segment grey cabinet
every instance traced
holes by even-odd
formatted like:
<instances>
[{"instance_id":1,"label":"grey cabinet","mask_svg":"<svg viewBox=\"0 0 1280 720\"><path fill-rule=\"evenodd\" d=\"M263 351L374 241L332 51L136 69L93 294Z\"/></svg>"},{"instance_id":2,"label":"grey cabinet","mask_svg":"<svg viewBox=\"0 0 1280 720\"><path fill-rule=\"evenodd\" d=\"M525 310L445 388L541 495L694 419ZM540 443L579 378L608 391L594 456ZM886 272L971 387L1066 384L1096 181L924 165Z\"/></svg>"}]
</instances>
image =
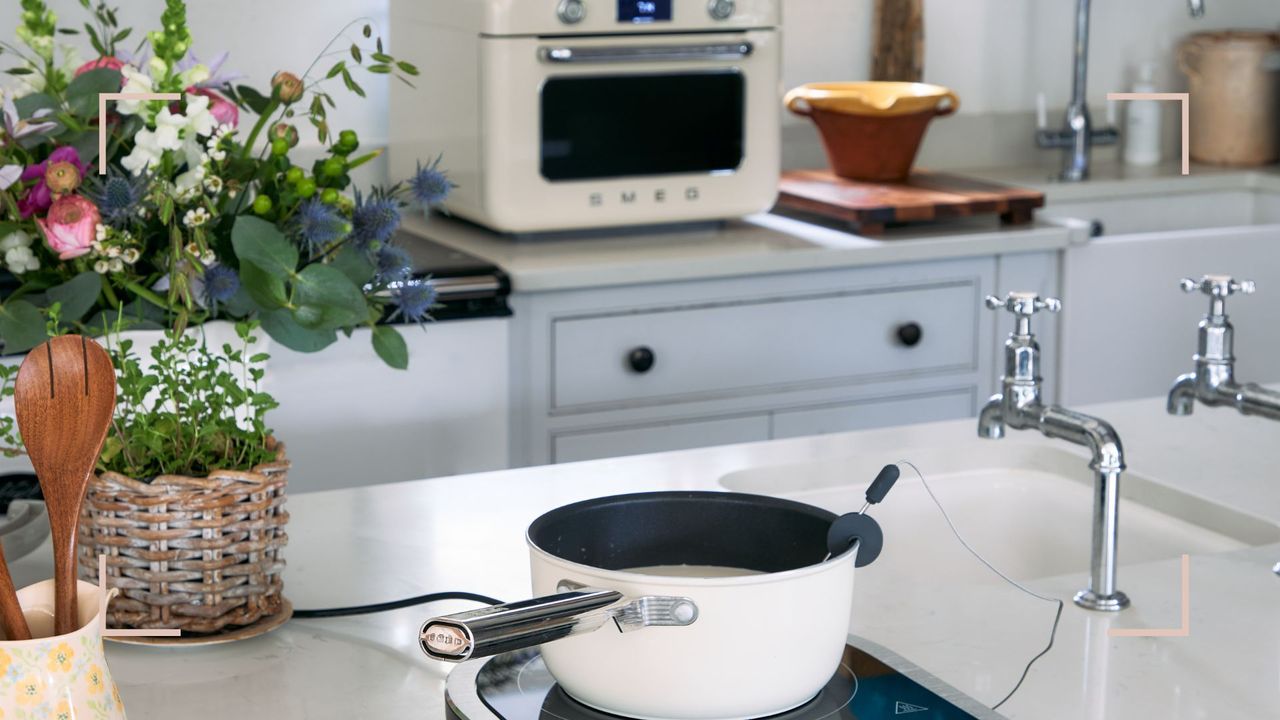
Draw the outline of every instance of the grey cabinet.
<instances>
[{"instance_id":1,"label":"grey cabinet","mask_svg":"<svg viewBox=\"0 0 1280 720\"><path fill-rule=\"evenodd\" d=\"M965 417L993 390L998 372L994 365L1006 327L980 304L984 296L1014 287L1056 293L1057 253L1039 252L729 278L515 294L513 300L511 439L514 465L569 461Z\"/></svg>"}]
</instances>

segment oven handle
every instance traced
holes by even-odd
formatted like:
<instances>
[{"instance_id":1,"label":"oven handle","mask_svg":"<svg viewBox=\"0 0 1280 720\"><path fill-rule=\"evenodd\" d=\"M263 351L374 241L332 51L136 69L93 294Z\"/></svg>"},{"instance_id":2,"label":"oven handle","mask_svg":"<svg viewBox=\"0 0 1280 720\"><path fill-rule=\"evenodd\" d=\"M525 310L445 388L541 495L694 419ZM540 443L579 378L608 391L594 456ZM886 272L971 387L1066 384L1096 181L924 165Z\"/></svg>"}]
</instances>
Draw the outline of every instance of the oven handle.
<instances>
[{"instance_id":1,"label":"oven handle","mask_svg":"<svg viewBox=\"0 0 1280 720\"><path fill-rule=\"evenodd\" d=\"M742 42L681 45L658 45L623 47L576 47L564 46L539 48L539 55L543 62L555 64L576 63L666 62L677 61L728 60L740 59L750 56L754 50L752 42Z\"/></svg>"}]
</instances>

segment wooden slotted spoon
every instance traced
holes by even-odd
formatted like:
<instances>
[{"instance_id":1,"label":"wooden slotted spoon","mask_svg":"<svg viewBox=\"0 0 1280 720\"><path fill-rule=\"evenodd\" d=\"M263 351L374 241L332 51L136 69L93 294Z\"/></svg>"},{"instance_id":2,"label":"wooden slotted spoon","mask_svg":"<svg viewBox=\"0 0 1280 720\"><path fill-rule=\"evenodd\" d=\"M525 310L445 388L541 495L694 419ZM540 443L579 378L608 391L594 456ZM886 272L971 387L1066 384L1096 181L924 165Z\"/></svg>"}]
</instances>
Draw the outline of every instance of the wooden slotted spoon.
<instances>
[{"instance_id":1,"label":"wooden slotted spoon","mask_svg":"<svg viewBox=\"0 0 1280 720\"><path fill-rule=\"evenodd\" d=\"M55 611L55 633L62 635L78 628L76 569L76 545L79 519L90 473L96 465L114 410L116 386L114 369L106 351L95 342L74 334L56 337L30 351L20 367L15 384L15 408L21 436L40 483L49 518L54 551Z\"/></svg>"}]
</instances>

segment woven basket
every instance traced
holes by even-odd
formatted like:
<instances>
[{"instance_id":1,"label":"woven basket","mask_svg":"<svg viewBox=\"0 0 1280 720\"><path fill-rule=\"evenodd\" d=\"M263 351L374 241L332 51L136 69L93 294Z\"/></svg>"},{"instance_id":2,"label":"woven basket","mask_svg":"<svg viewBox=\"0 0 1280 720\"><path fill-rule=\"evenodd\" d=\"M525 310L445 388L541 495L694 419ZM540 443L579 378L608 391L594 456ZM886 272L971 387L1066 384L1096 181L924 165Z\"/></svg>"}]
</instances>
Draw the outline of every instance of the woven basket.
<instances>
[{"instance_id":1,"label":"woven basket","mask_svg":"<svg viewBox=\"0 0 1280 720\"><path fill-rule=\"evenodd\" d=\"M112 601L106 618L111 627L180 629L185 633L215 633L255 623L280 611L282 600L282 549L288 541L284 528L290 516L283 508L289 465L282 444L273 444L277 458L247 471L219 470L204 478L162 474L149 484L112 472L101 473L91 479L83 508L79 536L79 568L82 579L97 582L99 555L106 555L107 586L119 588L121 595Z\"/></svg>"}]
</instances>

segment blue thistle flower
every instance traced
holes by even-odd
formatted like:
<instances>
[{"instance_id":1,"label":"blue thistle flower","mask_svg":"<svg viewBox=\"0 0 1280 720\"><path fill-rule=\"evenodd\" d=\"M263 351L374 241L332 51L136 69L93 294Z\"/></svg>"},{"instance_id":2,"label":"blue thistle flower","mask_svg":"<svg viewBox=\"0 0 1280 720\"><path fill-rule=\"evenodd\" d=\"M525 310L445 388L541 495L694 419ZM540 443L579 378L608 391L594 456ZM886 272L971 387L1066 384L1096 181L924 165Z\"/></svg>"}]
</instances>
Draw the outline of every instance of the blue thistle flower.
<instances>
[{"instance_id":1,"label":"blue thistle flower","mask_svg":"<svg viewBox=\"0 0 1280 720\"><path fill-rule=\"evenodd\" d=\"M287 230L292 237L311 252L315 253L347 236L351 231L351 225L337 209L320 201L315 197L301 204L289 222Z\"/></svg>"},{"instance_id":2,"label":"blue thistle flower","mask_svg":"<svg viewBox=\"0 0 1280 720\"><path fill-rule=\"evenodd\" d=\"M405 322L415 322L421 324L431 319L430 311L437 301L437 291L434 285L430 280L423 281L402 283L393 291L392 300L395 310L389 315L389 319L403 318Z\"/></svg>"},{"instance_id":3,"label":"blue thistle flower","mask_svg":"<svg viewBox=\"0 0 1280 720\"><path fill-rule=\"evenodd\" d=\"M375 259L376 279L381 282L388 283L405 281L410 277L412 262L409 253L402 248L392 245L384 245L379 250Z\"/></svg>"},{"instance_id":4,"label":"blue thistle flower","mask_svg":"<svg viewBox=\"0 0 1280 720\"><path fill-rule=\"evenodd\" d=\"M203 277L204 285L204 298L207 306L213 306L230 301L236 294L240 287L239 275L232 269L222 265L215 265L205 269Z\"/></svg>"},{"instance_id":5,"label":"blue thistle flower","mask_svg":"<svg viewBox=\"0 0 1280 720\"><path fill-rule=\"evenodd\" d=\"M425 207L431 207L442 203L456 186L448 177L444 170L439 169L439 164L442 156L437 156L435 160L424 167L419 161L415 175L409 180L410 193L415 200Z\"/></svg>"},{"instance_id":6,"label":"blue thistle flower","mask_svg":"<svg viewBox=\"0 0 1280 720\"><path fill-rule=\"evenodd\" d=\"M397 201L377 192L371 194L366 198L357 191L355 195L355 207L352 213L352 228L350 240L358 247L369 250L388 241L399 226L401 219L400 206Z\"/></svg>"},{"instance_id":7,"label":"blue thistle flower","mask_svg":"<svg viewBox=\"0 0 1280 720\"><path fill-rule=\"evenodd\" d=\"M127 229L140 221L138 210L145 197L149 180L145 175L136 177L120 173L113 169L105 178L94 176L87 178L83 188L84 195L98 207L104 224L117 229Z\"/></svg>"}]
</instances>

